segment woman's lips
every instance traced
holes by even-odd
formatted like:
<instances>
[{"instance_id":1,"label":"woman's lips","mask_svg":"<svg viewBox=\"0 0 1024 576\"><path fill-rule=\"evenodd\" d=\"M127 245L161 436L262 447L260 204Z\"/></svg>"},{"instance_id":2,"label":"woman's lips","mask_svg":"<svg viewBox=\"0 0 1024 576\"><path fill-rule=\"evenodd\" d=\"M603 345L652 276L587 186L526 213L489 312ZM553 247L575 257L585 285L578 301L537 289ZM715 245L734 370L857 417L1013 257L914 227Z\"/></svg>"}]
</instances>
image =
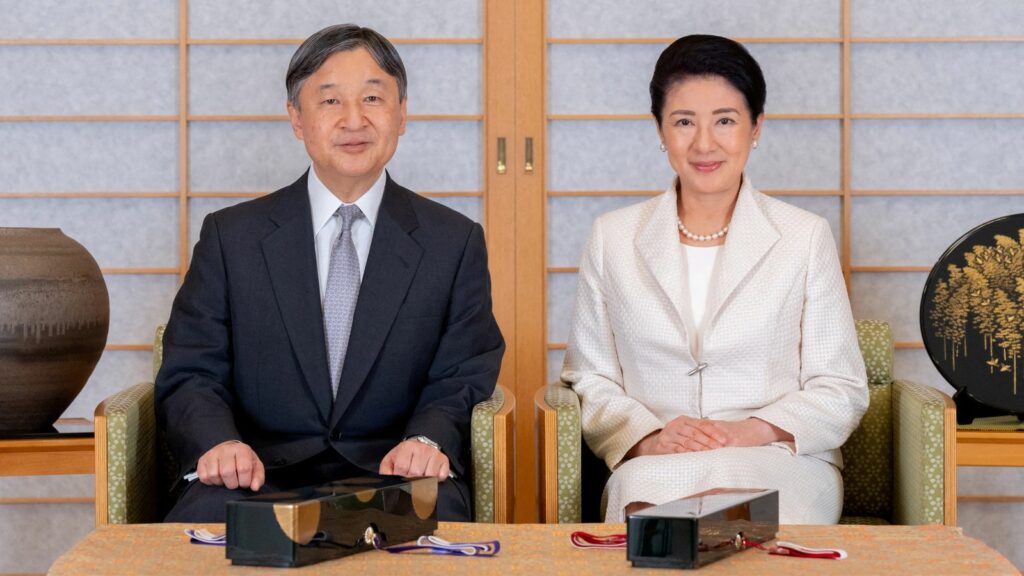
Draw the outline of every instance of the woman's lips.
<instances>
[{"instance_id":1,"label":"woman's lips","mask_svg":"<svg viewBox=\"0 0 1024 576\"><path fill-rule=\"evenodd\" d=\"M722 162L692 162L691 164L697 171L706 173L716 171L722 164Z\"/></svg>"}]
</instances>

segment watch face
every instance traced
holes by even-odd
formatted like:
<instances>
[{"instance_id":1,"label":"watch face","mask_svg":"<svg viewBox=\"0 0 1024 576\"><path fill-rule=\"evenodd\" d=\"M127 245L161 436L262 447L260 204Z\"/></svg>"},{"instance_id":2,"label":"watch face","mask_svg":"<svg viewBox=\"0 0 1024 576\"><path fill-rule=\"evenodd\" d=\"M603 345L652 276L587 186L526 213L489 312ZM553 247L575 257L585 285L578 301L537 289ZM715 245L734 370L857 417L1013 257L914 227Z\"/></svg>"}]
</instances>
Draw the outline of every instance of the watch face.
<instances>
[{"instance_id":1,"label":"watch face","mask_svg":"<svg viewBox=\"0 0 1024 576\"><path fill-rule=\"evenodd\" d=\"M954 243L935 264L926 283L920 311L921 331L928 354L942 375L952 385L985 405L1024 415L1024 358L1022 352L1024 329L1024 213L993 219L970 231Z\"/></svg>"}]
</instances>

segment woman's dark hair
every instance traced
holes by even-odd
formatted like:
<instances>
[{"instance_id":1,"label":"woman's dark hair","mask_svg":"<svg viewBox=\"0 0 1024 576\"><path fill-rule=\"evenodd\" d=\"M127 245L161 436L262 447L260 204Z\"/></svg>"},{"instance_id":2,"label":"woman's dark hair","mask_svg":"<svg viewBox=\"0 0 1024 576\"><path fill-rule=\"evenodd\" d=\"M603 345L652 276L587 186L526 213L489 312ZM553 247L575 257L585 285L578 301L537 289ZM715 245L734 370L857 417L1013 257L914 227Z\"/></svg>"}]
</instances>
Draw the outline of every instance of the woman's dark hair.
<instances>
[{"instance_id":1,"label":"woman's dark hair","mask_svg":"<svg viewBox=\"0 0 1024 576\"><path fill-rule=\"evenodd\" d=\"M651 111L660 126L666 93L677 83L692 77L721 77L727 81L744 96L754 122L763 111L766 95L766 87L764 77L758 63L742 45L730 39L711 35L689 35L678 39L665 49L658 59L650 85Z\"/></svg>"}]
</instances>

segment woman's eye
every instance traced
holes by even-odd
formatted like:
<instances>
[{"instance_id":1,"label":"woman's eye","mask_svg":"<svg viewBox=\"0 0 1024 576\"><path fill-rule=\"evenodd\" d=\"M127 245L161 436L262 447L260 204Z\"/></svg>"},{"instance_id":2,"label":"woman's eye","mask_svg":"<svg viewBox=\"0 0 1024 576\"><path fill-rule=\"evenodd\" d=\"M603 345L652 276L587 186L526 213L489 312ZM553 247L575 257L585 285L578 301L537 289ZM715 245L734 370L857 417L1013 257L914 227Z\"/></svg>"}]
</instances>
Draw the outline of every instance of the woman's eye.
<instances>
[{"instance_id":1,"label":"woman's eye","mask_svg":"<svg viewBox=\"0 0 1024 576\"><path fill-rule=\"evenodd\" d=\"M691 120L686 118L683 118L678 120L675 124L677 126L689 126L693 125Z\"/></svg>"},{"instance_id":2,"label":"woman's eye","mask_svg":"<svg viewBox=\"0 0 1024 576\"><path fill-rule=\"evenodd\" d=\"M735 124L735 120L731 118L722 118L719 120L719 124L724 125L726 125Z\"/></svg>"}]
</instances>

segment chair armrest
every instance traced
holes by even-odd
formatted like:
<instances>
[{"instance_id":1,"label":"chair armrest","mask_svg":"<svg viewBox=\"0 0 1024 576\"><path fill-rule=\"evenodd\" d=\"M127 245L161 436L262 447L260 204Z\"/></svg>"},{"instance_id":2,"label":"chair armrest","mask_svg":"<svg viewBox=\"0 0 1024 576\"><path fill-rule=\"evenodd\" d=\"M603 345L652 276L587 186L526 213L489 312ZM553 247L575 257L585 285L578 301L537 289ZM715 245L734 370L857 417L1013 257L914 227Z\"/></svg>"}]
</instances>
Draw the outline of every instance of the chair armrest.
<instances>
[{"instance_id":1,"label":"chair armrest","mask_svg":"<svg viewBox=\"0 0 1024 576\"><path fill-rule=\"evenodd\" d=\"M142 383L112 394L95 409L95 446L96 464L95 469L96 525L153 522L157 521L157 470L156 419L154 404L154 384Z\"/></svg>"},{"instance_id":2,"label":"chair armrest","mask_svg":"<svg viewBox=\"0 0 1024 576\"><path fill-rule=\"evenodd\" d=\"M497 385L491 398L477 404L473 409L471 423L472 485L474 508L474 521L484 523L508 523L513 521L514 499L514 446L515 422L514 418L515 398L505 386Z\"/></svg>"},{"instance_id":3,"label":"chair armrest","mask_svg":"<svg viewBox=\"0 0 1024 576\"><path fill-rule=\"evenodd\" d=\"M895 524L937 524L956 525L956 511L955 406L951 398L931 387L903 380L896 380L893 384L894 493L893 520Z\"/></svg>"},{"instance_id":4,"label":"chair armrest","mask_svg":"<svg viewBox=\"0 0 1024 576\"><path fill-rule=\"evenodd\" d=\"M581 419L579 398L571 388L560 382L548 385L538 390L534 398L539 448L539 468L541 481L540 498L540 521L546 523L578 523L582 521L581 498Z\"/></svg>"}]
</instances>

